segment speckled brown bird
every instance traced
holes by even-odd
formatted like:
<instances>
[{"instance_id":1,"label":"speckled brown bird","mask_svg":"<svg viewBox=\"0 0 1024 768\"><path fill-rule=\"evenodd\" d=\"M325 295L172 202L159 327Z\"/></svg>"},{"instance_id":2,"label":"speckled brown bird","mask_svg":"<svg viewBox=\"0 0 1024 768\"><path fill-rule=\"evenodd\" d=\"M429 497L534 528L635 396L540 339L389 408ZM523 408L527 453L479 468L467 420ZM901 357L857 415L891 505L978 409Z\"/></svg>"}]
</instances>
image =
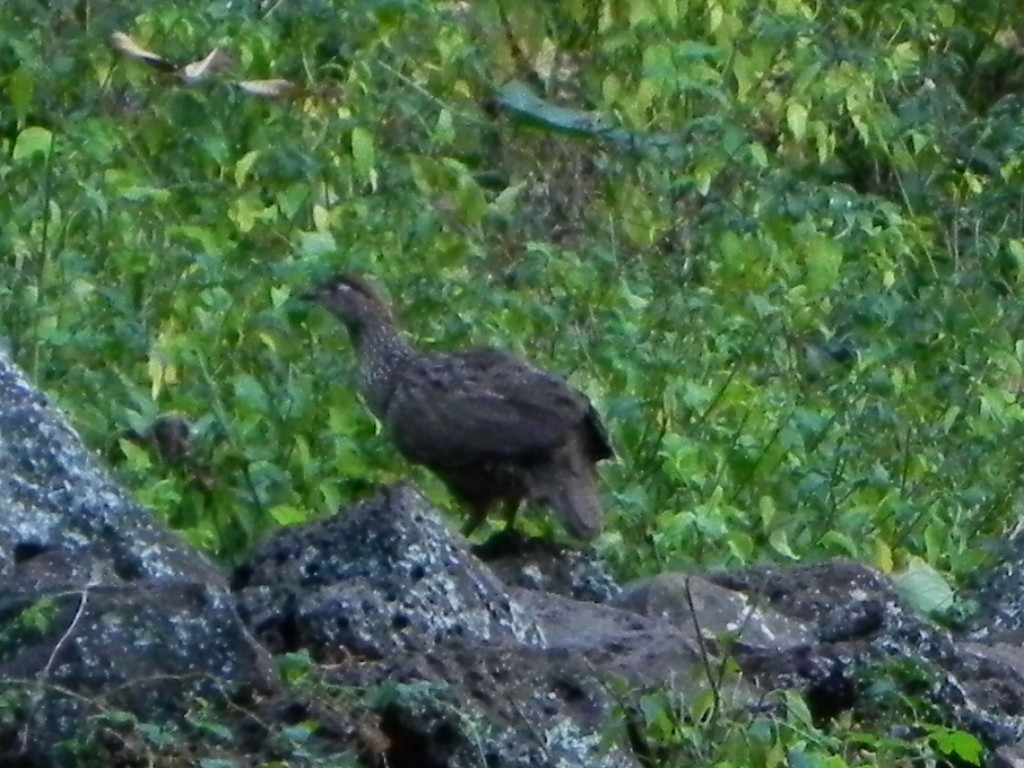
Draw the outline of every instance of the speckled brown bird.
<instances>
[{"instance_id":1,"label":"speckled brown bird","mask_svg":"<svg viewBox=\"0 0 1024 768\"><path fill-rule=\"evenodd\" d=\"M603 530L604 518L597 490L596 463L615 457L606 431L590 400L560 377L541 370L513 354L493 348L476 348L444 354L423 354L416 350L398 329L389 306L369 281L358 275L340 275L301 296L326 307L346 326L359 358L359 391L370 411L381 421L397 449L405 458L434 472L469 512L462 534L469 536L497 506L502 509L508 529L512 529L518 508L526 501L551 508L571 535L584 540L594 540Z\"/></svg>"}]
</instances>

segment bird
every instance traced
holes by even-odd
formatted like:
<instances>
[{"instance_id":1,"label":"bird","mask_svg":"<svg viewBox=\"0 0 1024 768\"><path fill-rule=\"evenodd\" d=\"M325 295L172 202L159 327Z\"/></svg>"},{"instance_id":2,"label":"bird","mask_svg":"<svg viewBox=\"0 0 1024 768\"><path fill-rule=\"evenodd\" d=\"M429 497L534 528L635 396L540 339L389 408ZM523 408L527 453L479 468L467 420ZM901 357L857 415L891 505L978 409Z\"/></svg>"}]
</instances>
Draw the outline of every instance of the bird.
<instances>
[{"instance_id":1,"label":"bird","mask_svg":"<svg viewBox=\"0 0 1024 768\"><path fill-rule=\"evenodd\" d=\"M398 327L390 305L369 279L360 274L342 273L300 294L300 300L324 307L346 327L358 360L358 393L368 409L377 419L401 456L437 475L468 514L460 532L468 539L496 509L503 513L506 532L513 532L517 512L525 503L550 508L571 536L591 542L604 530L604 515L598 492L596 464L616 457L607 431L592 401L563 379L507 351L491 347L474 347L452 352L426 353L417 350Z\"/></svg>"}]
</instances>

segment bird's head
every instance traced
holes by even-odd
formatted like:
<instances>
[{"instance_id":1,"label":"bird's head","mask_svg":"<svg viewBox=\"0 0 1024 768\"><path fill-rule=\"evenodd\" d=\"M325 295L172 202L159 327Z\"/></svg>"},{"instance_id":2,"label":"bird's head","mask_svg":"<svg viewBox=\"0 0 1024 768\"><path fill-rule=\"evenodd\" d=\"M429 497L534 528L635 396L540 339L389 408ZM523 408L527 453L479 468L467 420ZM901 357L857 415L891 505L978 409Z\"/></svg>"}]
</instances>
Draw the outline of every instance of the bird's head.
<instances>
[{"instance_id":1,"label":"bird's head","mask_svg":"<svg viewBox=\"0 0 1024 768\"><path fill-rule=\"evenodd\" d=\"M359 332L369 322L391 321L391 312L388 304L370 282L362 276L351 274L342 274L328 280L316 287L301 294L299 298L305 301L318 303L333 313L353 332Z\"/></svg>"}]
</instances>

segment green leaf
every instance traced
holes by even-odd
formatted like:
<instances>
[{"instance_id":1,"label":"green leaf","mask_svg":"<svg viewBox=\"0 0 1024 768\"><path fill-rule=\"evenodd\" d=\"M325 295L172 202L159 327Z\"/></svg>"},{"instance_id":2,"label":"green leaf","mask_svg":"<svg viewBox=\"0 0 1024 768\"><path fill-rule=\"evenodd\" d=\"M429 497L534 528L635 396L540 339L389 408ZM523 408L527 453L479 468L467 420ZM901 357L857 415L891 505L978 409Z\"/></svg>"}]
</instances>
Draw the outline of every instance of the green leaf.
<instances>
[{"instance_id":1,"label":"green leaf","mask_svg":"<svg viewBox=\"0 0 1024 768\"><path fill-rule=\"evenodd\" d=\"M737 51L733 54L732 71L734 77L736 81L736 95L738 100L743 102L755 83L759 81L761 73L756 70L756 65L752 57L748 57Z\"/></svg>"},{"instance_id":2,"label":"green leaf","mask_svg":"<svg viewBox=\"0 0 1024 768\"><path fill-rule=\"evenodd\" d=\"M302 508L286 504L272 507L270 511L271 516L279 525L288 526L302 524L308 522L311 518L310 512Z\"/></svg>"},{"instance_id":3,"label":"green leaf","mask_svg":"<svg viewBox=\"0 0 1024 768\"><path fill-rule=\"evenodd\" d=\"M1024 266L1024 242L1020 239L1015 238L1007 240L1007 245L1012 255L1016 261L1019 267Z\"/></svg>"},{"instance_id":4,"label":"green leaf","mask_svg":"<svg viewBox=\"0 0 1024 768\"><path fill-rule=\"evenodd\" d=\"M274 657L274 661L280 673L290 684L304 678L314 669L315 665L308 650L303 650L282 654Z\"/></svg>"},{"instance_id":5,"label":"green leaf","mask_svg":"<svg viewBox=\"0 0 1024 768\"><path fill-rule=\"evenodd\" d=\"M833 288L839 280L843 257L842 251L838 243L830 238L818 236L813 238L807 243L806 260L806 287L815 295L819 295Z\"/></svg>"},{"instance_id":6,"label":"green leaf","mask_svg":"<svg viewBox=\"0 0 1024 768\"><path fill-rule=\"evenodd\" d=\"M310 186L306 183L295 183L279 191L276 197L277 203L285 217L289 219L293 219L299 215L300 211L305 210L311 198Z\"/></svg>"},{"instance_id":7,"label":"green leaf","mask_svg":"<svg viewBox=\"0 0 1024 768\"><path fill-rule=\"evenodd\" d=\"M812 725L814 719L803 697L797 691L784 691L783 698L789 718L802 726L809 727Z\"/></svg>"},{"instance_id":8,"label":"green leaf","mask_svg":"<svg viewBox=\"0 0 1024 768\"><path fill-rule=\"evenodd\" d=\"M787 558L796 561L800 558L794 553L789 544L787 535L782 529L776 529L769 535L769 542L774 550L778 553Z\"/></svg>"},{"instance_id":9,"label":"green leaf","mask_svg":"<svg viewBox=\"0 0 1024 768\"><path fill-rule=\"evenodd\" d=\"M372 186L376 186L376 172L375 167L376 163L373 137L366 129L357 126L353 128L351 135L351 149L354 167L357 175Z\"/></svg>"},{"instance_id":10,"label":"green leaf","mask_svg":"<svg viewBox=\"0 0 1024 768\"><path fill-rule=\"evenodd\" d=\"M455 139L455 132L452 111L448 108L443 108L440 112L436 123L434 127L433 136L434 141L442 145L449 145L453 143Z\"/></svg>"},{"instance_id":11,"label":"green leaf","mask_svg":"<svg viewBox=\"0 0 1024 768\"><path fill-rule=\"evenodd\" d=\"M29 67L23 65L17 68L9 78L7 90L16 115L20 120L24 120L30 113L32 106L36 79Z\"/></svg>"},{"instance_id":12,"label":"green leaf","mask_svg":"<svg viewBox=\"0 0 1024 768\"><path fill-rule=\"evenodd\" d=\"M131 441L126 439L119 439L118 444L126 459L126 463L128 467L132 472L141 473L151 468L152 464L148 451Z\"/></svg>"},{"instance_id":13,"label":"green leaf","mask_svg":"<svg viewBox=\"0 0 1024 768\"><path fill-rule=\"evenodd\" d=\"M267 413L269 409L269 399L263 386L255 377L247 373L242 373L234 378L234 387L235 393L241 403L250 409L259 413Z\"/></svg>"},{"instance_id":14,"label":"green leaf","mask_svg":"<svg viewBox=\"0 0 1024 768\"><path fill-rule=\"evenodd\" d=\"M921 558L912 557L906 570L892 576L898 594L916 611L926 615L944 611L951 607L954 601L954 592L941 575Z\"/></svg>"},{"instance_id":15,"label":"green leaf","mask_svg":"<svg viewBox=\"0 0 1024 768\"><path fill-rule=\"evenodd\" d=\"M767 153L763 145L758 142L752 142L748 147L751 157L755 164L759 168L764 169L769 167L769 161Z\"/></svg>"},{"instance_id":16,"label":"green leaf","mask_svg":"<svg viewBox=\"0 0 1024 768\"><path fill-rule=\"evenodd\" d=\"M14 161L18 161L38 155L47 157L52 149L54 138L52 132L40 126L30 126L21 131L16 140L12 156Z\"/></svg>"},{"instance_id":17,"label":"green leaf","mask_svg":"<svg viewBox=\"0 0 1024 768\"><path fill-rule=\"evenodd\" d=\"M215 255L220 253L223 245L216 238L217 230L188 224L168 227L168 233L176 235L197 245L207 254Z\"/></svg>"},{"instance_id":18,"label":"green leaf","mask_svg":"<svg viewBox=\"0 0 1024 768\"><path fill-rule=\"evenodd\" d=\"M244 155L235 165L234 174L234 180L237 187L242 187L245 183L252 167L261 154L260 150L252 150Z\"/></svg>"},{"instance_id":19,"label":"green leaf","mask_svg":"<svg viewBox=\"0 0 1024 768\"><path fill-rule=\"evenodd\" d=\"M176 743L180 736L171 729L150 723L139 723L134 726L147 743L158 748L168 747Z\"/></svg>"},{"instance_id":20,"label":"green leaf","mask_svg":"<svg viewBox=\"0 0 1024 768\"><path fill-rule=\"evenodd\" d=\"M337 251L337 242L331 233L327 232L301 232L300 237L299 250L303 257L315 259L333 253Z\"/></svg>"},{"instance_id":21,"label":"green leaf","mask_svg":"<svg viewBox=\"0 0 1024 768\"><path fill-rule=\"evenodd\" d=\"M821 541L822 545L839 550L851 556L857 556L859 552L858 546L854 542L847 534L833 530L827 532L822 536Z\"/></svg>"},{"instance_id":22,"label":"green leaf","mask_svg":"<svg viewBox=\"0 0 1024 768\"><path fill-rule=\"evenodd\" d=\"M520 194L529 184L524 181L506 188L494 199L490 206L492 212L503 215L511 215L515 208L516 203Z\"/></svg>"},{"instance_id":23,"label":"green leaf","mask_svg":"<svg viewBox=\"0 0 1024 768\"><path fill-rule=\"evenodd\" d=\"M792 102L787 106L786 115L787 124L795 139L802 141L806 134L808 111L805 105L796 102Z\"/></svg>"},{"instance_id":24,"label":"green leaf","mask_svg":"<svg viewBox=\"0 0 1024 768\"><path fill-rule=\"evenodd\" d=\"M977 738L970 734L960 730L938 728L930 734L930 738L936 749L944 755L956 757L972 765L980 766L984 750L983 746Z\"/></svg>"},{"instance_id":25,"label":"green leaf","mask_svg":"<svg viewBox=\"0 0 1024 768\"><path fill-rule=\"evenodd\" d=\"M894 567L892 551L891 547L883 539L876 537L874 541L874 553L873 557L874 563L877 568L885 573L891 573Z\"/></svg>"}]
</instances>

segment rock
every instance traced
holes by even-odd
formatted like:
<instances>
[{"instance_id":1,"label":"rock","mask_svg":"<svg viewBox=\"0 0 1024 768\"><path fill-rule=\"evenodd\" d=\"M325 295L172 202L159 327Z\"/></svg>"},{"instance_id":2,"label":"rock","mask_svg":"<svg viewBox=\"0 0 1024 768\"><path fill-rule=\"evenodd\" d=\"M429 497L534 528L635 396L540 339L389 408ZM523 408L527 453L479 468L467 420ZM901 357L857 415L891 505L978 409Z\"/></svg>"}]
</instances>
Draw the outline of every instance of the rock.
<instances>
[{"instance_id":1,"label":"rock","mask_svg":"<svg viewBox=\"0 0 1024 768\"><path fill-rule=\"evenodd\" d=\"M1024 741L1001 746L995 751L994 757L986 764L993 768L1024 768Z\"/></svg>"},{"instance_id":2,"label":"rock","mask_svg":"<svg viewBox=\"0 0 1024 768\"><path fill-rule=\"evenodd\" d=\"M604 680L619 679L626 681L635 691L639 688L662 688L671 680L672 689L686 697L708 688L707 674L698 645L692 636L665 621L643 617L629 611L531 590L514 590L513 595L523 608L540 622L550 648L555 648L572 658L580 658Z\"/></svg>"},{"instance_id":3,"label":"rock","mask_svg":"<svg viewBox=\"0 0 1024 768\"><path fill-rule=\"evenodd\" d=\"M517 531L502 531L493 535L485 542L472 548L473 554L485 563L506 585L557 594L580 600L602 603L609 601L619 594L621 588L592 549L577 550L564 548L551 539L524 536Z\"/></svg>"},{"instance_id":4,"label":"rock","mask_svg":"<svg viewBox=\"0 0 1024 768\"><path fill-rule=\"evenodd\" d=\"M86 737L103 717L126 711L138 722L171 720L200 697L213 701L270 689L276 680L270 657L241 622L223 576L178 536L164 529L110 481L67 424L27 382L4 353L0 352L0 546L0 688L8 693L8 708L18 701L17 716L0 720L0 758L55 762L60 739Z\"/></svg>"},{"instance_id":5,"label":"rock","mask_svg":"<svg viewBox=\"0 0 1024 768\"><path fill-rule=\"evenodd\" d=\"M542 647L544 640L535 621L510 600L498 578L465 550L464 541L453 533L413 488L400 483L376 498L358 505L342 515L273 535L236 571L234 582L244 614L259 638L276 652L307 648L320 660L340 648L360 656L378 658L438 643L452 637L467 637L482 642L506 640Z\"/></svg>"},{"instance_id":6,"label":"rock","mask_svg":"<svg viewBox=\"0 0 1024 768\"><path fill-rule=\"evenodd\" d=\"M879 693L888 690L890 696L904 695L925 699L947 723L974 735L991 748L1012 744L1024 737L1024 667L1018 651L987 644L982 647L910 613L902 604L887 576L851 560L840 560L794 568L763 566L709 576L717 584L744 592L749 598L787 617L808 623L817 641L812 645L773 652L741 650L736 654L739 665L762 687L798 688L805 692L810 707L819 721L851 709L868 719L881 716ZM888 669L915 669L908 679L884 679ZM872 686L874 679L884 684L882 688Z\"/></svg>"},{"instance_id":7,"label":"rock","mask_svg":"<svg viewBox=\"0 0 1024 768\"><path fill-rule=\"evenodd\" d=\"M182 538L167 531L117 487L86 450L67 423L49 408L45 398L34 390L5 355L0 352L0 509L0 576L11 574L15 561L40 550L87 552L91 555L86 559L67 558L67 565L77 565L76 579L86 580L94 564L124 581L156 578L167 579L180 577L223 586L225 581L219 570L185 544Z\"/></svg>"},{"instance_id":8,"label":"rock","mask_svg":"<svg viewBox=\"0 0 1024 768\"><path fill-rule=\"evenodd\" d=\"M414 744L425 766L538 766L558 765L633 766L636 760L623 748L602 749L602 737L617 704L593 669L576 652L551 640L523 593L510 592L467 548L464 539L451 531L422 495L402 483L340 515L271 537L235 574L239 600L258 637L275 650L308 649L316 660L332 661L330 679L338 685L376 692L377 726L392 745ZM401 764L400 746L386 753L389 763Z\"/></svg>"},{"instance_id":9,"label":"rock","mask_svg":"<svg viewBox=\"0 0 1024 768\"><path fill-rule=\"evenodd\" d=\"M784 617L773 611L765 611L757 602L749 600L744 594L718 585L698 576L680 573L665 573L644 581L628 585L613 604L644 615L662 618L689 634L696 635L698 628L704 640L717 650L738 647L745 650L778 651L809 646L814 640L813 634L804 622Z\"/></svg>"},{"instance_id":10,"label":"rock","mask_svg":"<svg viewBox=\"0 0 1024 768\"><path fill-rule=\"evenodd\" d=\"M685 700L703 692L730 654L744 674L725 705L748 708L768 690L799 689L818 723L850 709L861 722L885 723L897 735L919 725L917 713L900 721L890 703L924 702L928 724L964 729L984 742L993 765L1024 766L1024 622L1020 621L1024 566L1011 558L982 583L976 599L986 607L964 633L946 630L908 611L887 576L848 559L797 567L761 566L700 576L668 573L620 589L592 554L500 535L472 551L415 489L401 483L335 517L275 533L235 572L230 588L221 572L117 489L63 421L0 353L0 699L0 764L62 765L61 739L89 748L102 764L143 764L152 758L152 735L195 720L197 700L232 718L226 736L191 727L175 754L185 764L200 756L286 763L298 755L288 730L316 723L301 743L302 754L360 763L433 768L576 766L635 768L655 755L630 715L638 694L666 686ZM281 664L308 664L306 685L291 686L278 680L270 654L294 653Z\"/></svg>"},{"instance_id":11,"label":"rock","mask_svg":"<svg viewBox=\"0 0 1024 768\"><path fill-rule=\"evenodd\" d=\"M1024 533L1019 533L998 547L1000 555L999 562L986 573L977 574L975 579L976 587L963 595L968 599L973 598L980 608L969 624L967 632L974 639L1020 643L1024 642Z\"/></svg>"},{"instance_id":12,"label":"rock","mask_svg":"<svg viewBox=\"0 0 1024 768\"><path fill-rule=\"evenodd\" d=\"M441 645L379 661L329 667L328 680L344 690L356 689L367 692L366 701L376 715L374 727L387 737L383 756L388 765L441 766L455 768L482 765L521 768L558 765L637 766L635 759L621 746L602 747L614 711L606 691L580 661L569 656L507 643L479 644L465 638L453 638Z\"/></svg>"}]
</instances>

